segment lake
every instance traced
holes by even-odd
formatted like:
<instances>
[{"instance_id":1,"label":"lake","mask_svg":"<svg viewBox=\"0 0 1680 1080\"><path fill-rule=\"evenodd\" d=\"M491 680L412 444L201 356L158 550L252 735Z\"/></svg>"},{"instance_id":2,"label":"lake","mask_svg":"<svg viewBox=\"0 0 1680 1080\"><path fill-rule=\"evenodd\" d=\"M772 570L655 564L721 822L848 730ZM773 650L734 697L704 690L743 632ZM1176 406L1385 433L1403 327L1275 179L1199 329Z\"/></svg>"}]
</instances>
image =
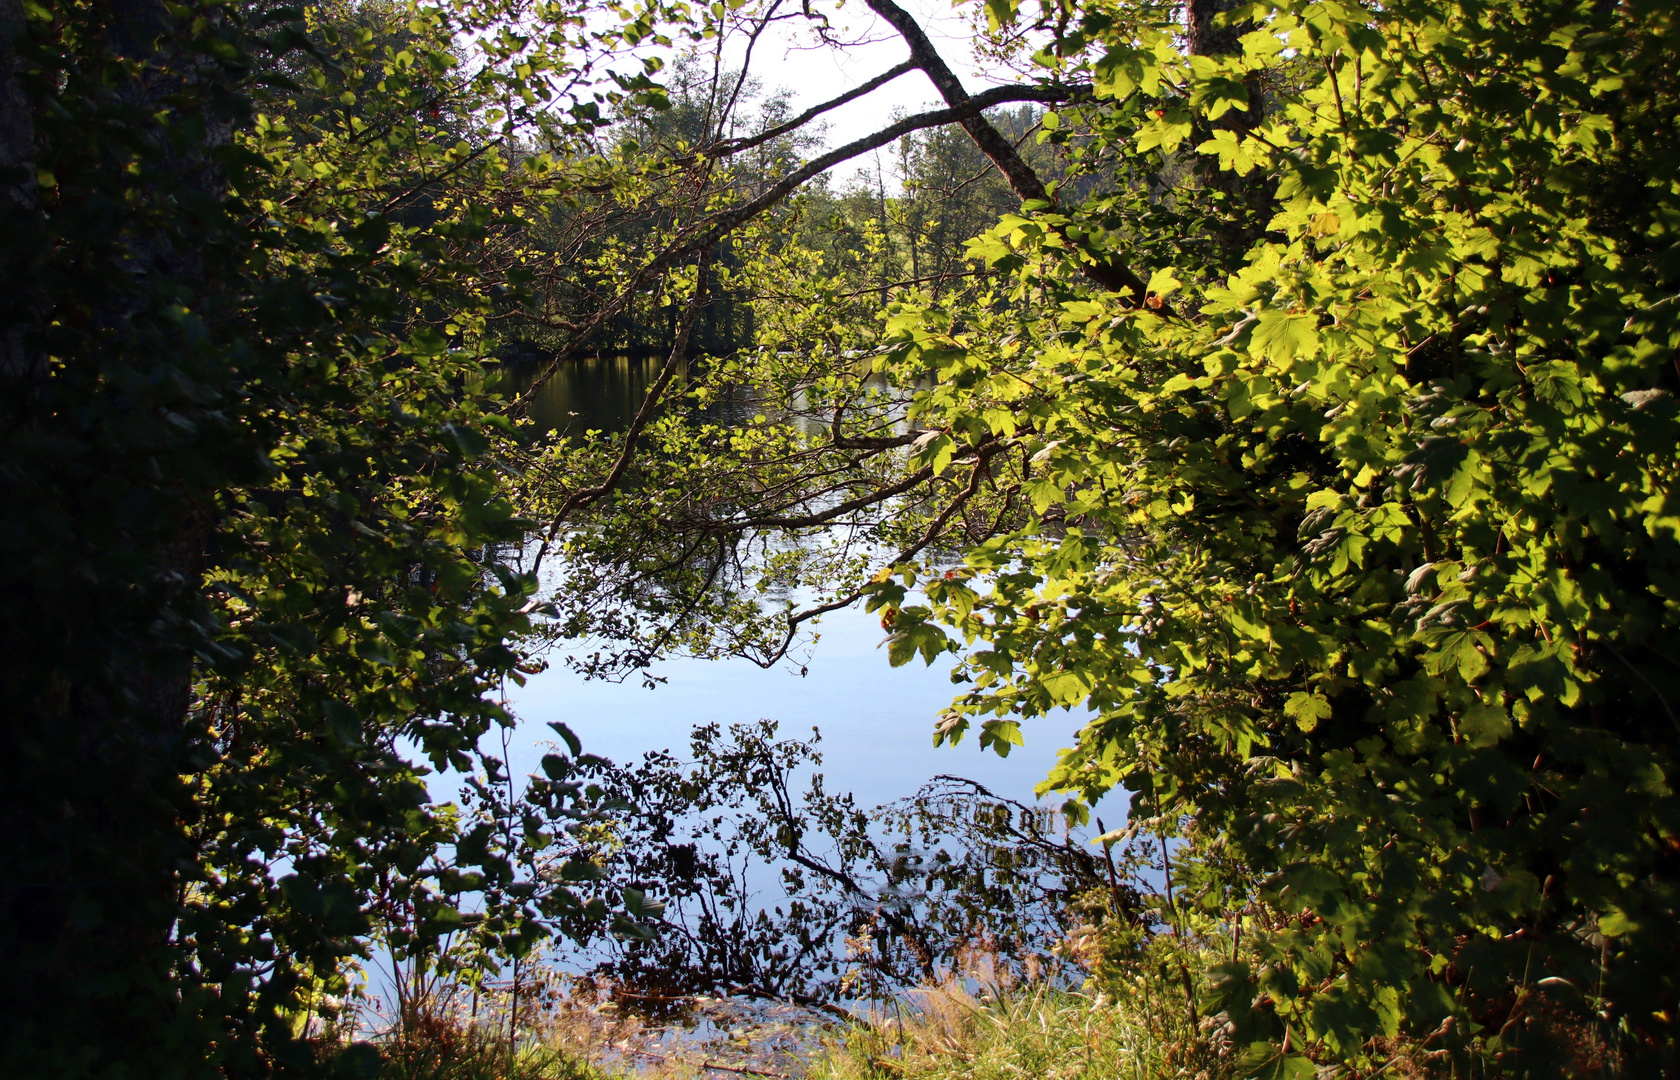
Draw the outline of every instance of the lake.
<instances>
[{"instance_id":1,"label":"lake","mask_svg":"<svg viewBox=\"0 0 1680 1080\"><path fill-rule=\"evenodd\" d=\"M824 616L803 677L798 662L765 669L743 659L708 661L679 658L657 664L649 673L666 681L649 690L636 677L619 684L584 680L555 655L549 669L508 694L522 722L511 762L517 776L536 769L552 721L565 723L581 738L586 751L624 762L650 750L683 749L693 728L706 723L733 724L765 719L778 721L782 737L807 738L813 725L822 731L823 770L830 791L850 790L866 806L912 795L927 780L945 772L981 782L998 794L1031 802L1033 791L1081 722L1070 714L1024 726L1027 746L1015 748L1007 759L980 749L974 735L955 748L932 746L933 723L955 694L944 660L928 669L918 658L904 668L892 669L880 644L886 634L861 605ZM643 392L663 362L661 357L606 356L582 358L563 367L534 397L530 416L547 431L622 430L639 407ZM511 381L516 389L530 385L535 371L516 368Z\"/></svg>"}]
</instances>

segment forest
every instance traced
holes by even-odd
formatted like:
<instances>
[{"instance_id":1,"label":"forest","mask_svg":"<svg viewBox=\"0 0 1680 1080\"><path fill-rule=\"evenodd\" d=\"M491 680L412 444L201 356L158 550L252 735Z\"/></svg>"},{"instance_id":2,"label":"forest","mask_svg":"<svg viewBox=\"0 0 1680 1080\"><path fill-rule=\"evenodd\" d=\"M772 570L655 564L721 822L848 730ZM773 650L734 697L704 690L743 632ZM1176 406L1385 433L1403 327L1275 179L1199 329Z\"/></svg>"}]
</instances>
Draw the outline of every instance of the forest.
<instances>
[{"instance_id":1,"label":"forest","mask_svg":"<svg viewBox=\"0 0 1680 1080\"><path fill-rule=\"evenodd\" d=\"M0 1077L85 1079L558 1080L748 1076L848 1080L1675 1077L1680 1071L1680 187L1680 10L1667 0L827 0L0 0ZM878 666L949 673L948 704L920 719L933 746L1024 753L1071 715L1081 726L1028 800L949 774L878 808L824 779L823 753L863 736L787 722L696 723L686 744L614 761L559 721L533 735L518 692L552 675L657 686L671 657L800 672L825 625L858 616L881 643ZM546 393L605 357L635 373L619 414L545 410ZM853 73L831 96L807 92L822 56ZM546 743L530 769L511 747Z\"/></svg>"}]
</instances>

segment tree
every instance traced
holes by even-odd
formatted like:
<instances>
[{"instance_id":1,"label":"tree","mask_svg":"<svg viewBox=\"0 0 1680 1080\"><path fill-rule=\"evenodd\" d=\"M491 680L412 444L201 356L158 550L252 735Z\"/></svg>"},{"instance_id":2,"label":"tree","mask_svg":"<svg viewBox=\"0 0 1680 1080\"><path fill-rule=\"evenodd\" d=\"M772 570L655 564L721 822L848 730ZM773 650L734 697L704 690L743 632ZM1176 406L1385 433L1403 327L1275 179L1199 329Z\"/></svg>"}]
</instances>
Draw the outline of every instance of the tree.
<instances>
[{"instance_id":1,"label":"tree","mask_svg":"<svg viewBox=\"0 0 1680 1080\"><path fill-rule=\"evenodd\" d=\"M1673 1070L1676 918L1674 425L1676 96L1672 14L1659 4L1426 3L1191 5L1189 27L1162 5L988 5L994 47L1036 62L1053 104L1043 137L1069 155L1069 180L1052 188L979 112L959 121L1024 203L970 248L987 271L964 296L895 295L882 337L832 317L856 298L829 286L816 259L759 316L774 345L729 371L761 391L746 431L668 419L629 472L638 498L591 502L591 529L570 534L587 567L603 534L644 555L618 595L630 611L645 596L658 645L680 634L734 648L730 618L763 619L757 595L828 581L824 603L779 602L746 643L770 660L820 611L870 593L896 662L957 652L968 687L935 731L1008 751L1031 718L1064 706L1097 713L1050 779L1076 817L1109 792L1128 791L1133 819L1178 834L1191 891L1238 896L1245 950L1207 991L1257 1072L1296 1076L1316 1062L1375 1068L1399 1039L1515 1074L1542 1075L1593 1044L1633 1073ZM953 109L971 100L906 12L880 0L869 6L896 28Z\"/></svg>"},{"instance_id":2,"label":"tree","mask_svg":"<svg viewBox=\"0 0 1680 1080\"><path fill-rule=\"evenodd\" d=\"M876 587L901 639L938 652L942 623L976 646L962 661L969 686L939 731L1006 747L1027 717L1082 704L1097 713L1046 784L1075 794L1072 813L1115 788L1130 792L1132 817L1180 830L1212 878L1253 875L1243 935L1256 951L1229 966L1212 999L1268 1076L1331 1060L1373 1068L1397 1034L1525 1076L1564 1070L1590 1024L1630 1071L1654 1076L1674 1066L1670 1003L1676 999L1675 722L1674 315L1675 94L1672 13L1655 5L1255 5L1227 15L1251 27L1232 52L1184 56L1159 14L1085 15L1046 58L1093 72L1101 102L1068 118L1094 153L1157 174L1193 151L1278 208L1235 262L1177 256L1169 241L1199 228L1228 239L1244 186L1187 182L1168 191L1115 191L1072 211L1009 218L974 249L1013 280L1012 304L989 310L901 306L886 372L935 380L910 413L935 439L915 462L959 461L1000 440L1020 465L1001 475L1033 509L1023 525L970 550L959 568L905 565ZM1058 230L1110 229L1127 256L1152 267L1145 311L1083 288L1055 249ZM916 582L929 602L903 606Z\"/></svg>"},{"instance_id":3,"label":"tree","mask_svg":"<svg viewBox=\"0 0 1680 1080\"><path fill-rule=\"evenodd\" d=\"M1190 4L1187 27L1163 5L987 4L987 46L1031 77L971 94L902 7L868 0L910 57L857 90L746 135L726 126L749 72L716 78L700 141L651 156L603 153L593 133L623 105L665 101L646 64L629 76L609 61L673 28L712 45L788 16L773 2L730 10L636 7L603 33L581 7L354 8L298 24L277 8L1 5L0 166L5 168L5 651L8 834L0 949L17 976L4 990L7 1066L30 1073L303 1071L316 1063L297 1033L365 944L371 910L398 910L406 955L431 964L448 929L472 925L489 964L607 906L581 889L532 887L527 810L583 824L574 760L559 760L528 806L487 797L469 822L426 792L419 764L469 771L540 605L516 506L543 520L534 561L566 557L559 626L630 638L630 665L675 644L780 658L811 619L869 595L897 663L958 652L969 687L935 731L1007 750L1033 715L1083 704L1098 714L1050 779L1073 813L1122 787L1135 819L1181 835L1181 871L1211 895L1242 895L1243 951L1207 991L1256 1071L1298 1076L1315 1061L1371 1067L1397 1037L1534 1074L1590 1029L1629 1070L1672 1070L1675 955L1673 360L1676 91L1672 15L1659 3ZM524 447L481 367L493 318L536 310L528 285L571 249L530 239L555 199L643 204L674 195L565 308L552 369L655 292L672 311L669 357L634 422L616 441ZM833 281L788 199L825 171L917 132L957 124L1022 205L971 246L978 272L938 298L895 284L880 329L855 317L883 281ZM747 184L727 164L912 69L929 76L945 103ZM692 328L726 288L751 298L761 347L711 366L679 396ZM691 420L733 385L755 388L750 425ZM1012 102L1047 107L1033 151L988 110Z\"/></svg>"},{"instance_id":4,"label":"tree","mask_svg":"<svg viewBox=\"0 0 1680 1080\"><path fill-rule=\"evenodd\" d=\"M17 1075L267 1075L325 1068L310 1027L340 994L380 915L384 946L414 965L452 964L439 942L466 931L482 971L529 954L548 935L605 918L614 899L588 890L589 866L564 864L539 880L526 875L548 828L586 825L592 813L562 758L518 799L481 798L464 813L427 789L428 771L481 772L477 791L494 793L502 765L479 739L512 719L500 702L502 681L520 679L536 578L505 560L526 529L508 498L522 441L480 359L495 343L486 320L529 307L531 261L520 254L537 210L563 197L638 184L635 168L590 150L607 114L666 102L631 48L709 32L679 8L506 3L437 7L366 4L292 8L90 2L66 5L0 4L0 226L4 231L4 595L1 744L13 769L0 799L13 824L0 843L0 950L10 977L0 995L0 1063ZM810 162L757 193L730 188L696 235L689 221L615 293L581 313L572 349L668 275L686 310L675 354L704 306L712 248L824 166ZM725 139L722 124L704 153L729 157L776 137ZM635 931L634 905L616 923Z\"/></svg>"},{"instance_id":5,"label":"tree","mask_svg":"<svg viewBox=\"0 0 1680 1080\"><path fill-rule=\"evenodd\" d=\"M426 767L470 771L483 733L512 720L499 702L502 679L517 678L533 583L492 556L521 530L498 477L513 429L494 415L478 359L492 283L464 257L497 236L496 206L513 191L568 182L545 157L510 166L494 127L564 140L587 130L599 106L644 91L634 76L602 89L579 77L566 50L592 46L560 8L552 34L515 41L487 33L467 60L456 43L513 16L512 9L359 6L339 25L284 8L95 3L0 5L0 167L4 168L3 504L5 559L0 743L8 761L0 886L0 1069L14 1076L251 1075L316 1069L308 1024L344 986L377 903L407 905L410 937L386 944L423 955L445 931L473 923L473 895L503 888L511 867L426 789ZM604 905L563 887L513 903L509 920L480 919L488 952L517 956L559 918L605 912Z\"/></svg>"}]
</instances>

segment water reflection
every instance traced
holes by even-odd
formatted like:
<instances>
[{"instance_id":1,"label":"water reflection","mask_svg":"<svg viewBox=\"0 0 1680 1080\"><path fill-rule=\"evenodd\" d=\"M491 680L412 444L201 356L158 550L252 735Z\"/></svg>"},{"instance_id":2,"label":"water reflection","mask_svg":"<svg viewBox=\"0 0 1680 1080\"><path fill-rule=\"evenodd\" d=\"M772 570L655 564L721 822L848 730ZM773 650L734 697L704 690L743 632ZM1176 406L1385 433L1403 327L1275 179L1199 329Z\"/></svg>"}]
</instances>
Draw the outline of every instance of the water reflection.
<instances>
[{"instance_id":1,"label":"water reflection","mask_svg":"<svg viewBox=\"0 0 1680 1080\"><path fill-rule=\"evenodd\" d=\"M611 432L624 431L639 410L646 391L664 364L664 357L649 355L620 355L583 356L562 364L539 389L529 404L529 413L539 431L578 436L589 430ZM539 363L509 366L505 373L507 394L521 394L532 386L545 367ZM686 371L678 376L679 385L686 377Z\"/></svg>"},{"instance_id":2,"label":"water reflection","mask_svg":"<svg viewBox=\"0 0 1680 1080\"><path fill-rule=\"evenodd\" d=\"M561 364L530 400L528 412L539 432L578 437L591 430L613 433L625 430L640 409L646 393L664 365L666 356L646 353L583 356ZM771 407L751 387L729 386L716 389L698 419L716 424L743 423L758 410L791 422L797 431L810 436L827 430L818 418L804 414L805 402L802 390L786 410ZM510 397L525 393L545 370L544 363L529 357L504 367L502 392ZM677 375L666 398L679 394L691 377L699 377L705 358L692 357ZM859 376L876 393L887 391L885 379L860 364ZM893 409L890 430L895 433L905 430L901 404Z\"/></svg>"},{"instance_id":3,"label":"water reflection","mask_svg":"<svg viewBox=\"0 0 1680 1080\"><path fill-rule=\"evenodd\" d=\"M531 744L515 747L516 771L536 768L550 720L570 724L591 751L619 761L633 761L646 750L685 746L694 727L703 723L729 724L770 718L782 721L790 733L817 724L832 737L825 745L826 769L836 789L853 791L869 806L909 795L936 773L959 772L1005 795L1032 801L1032 785L1042 779L1082 718L1059 715L1036 730L1028 745L1006 759L979 750L977 740L969 739L958 750L934 748L931 737L934 722L955 693L946 665L890 667L880 646L885 635L877 618L858 605L824 617L805 663L790 663L765 670L746 659L708 660L677 656L660 661L652 670L661 687L653 694L634 678L625 684L585 679L556 655L552 668L512 692L516 711L530 723ZM578 436L589 430L620 432L629 425L666 358L657 354L585 356L563 364L533 398L529 413L540 429ZM703 412L710 422L742 421L760 409L773 413L749 389L739 387ZM533 357L507 368L506 393L520 393L531 386L544 367ZM816 417L788 416L808 435L826 430ZM706 361L696 356L676 382L673 392ZM885 390L880 375L866 375L869 385ZM886 430L907 430L901 416Z\"/></svg>"}]
</instances>

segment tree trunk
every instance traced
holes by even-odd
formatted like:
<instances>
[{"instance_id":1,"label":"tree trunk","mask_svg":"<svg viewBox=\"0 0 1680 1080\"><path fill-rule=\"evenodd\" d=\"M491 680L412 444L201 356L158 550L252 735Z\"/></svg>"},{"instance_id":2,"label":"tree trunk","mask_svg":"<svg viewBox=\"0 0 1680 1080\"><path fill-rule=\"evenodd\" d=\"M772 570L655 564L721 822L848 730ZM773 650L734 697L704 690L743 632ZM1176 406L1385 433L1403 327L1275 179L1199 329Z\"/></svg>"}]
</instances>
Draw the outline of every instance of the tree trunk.
<instances>
[{"instance_id":1,"label":"tree trunk","mask_svg":"<svg viewBox=\"0 0 1680 1080\"><path fill-rule=\"evenodd\" d=\"M0 0L0 151L5 321L0 340L0 515L10 535L0 539L0 750L8 770L0 791L0 1043L0 1076L199 1075L212 1037L185 1017L174 981L172 933L180 903L180 869L187 865L184 783L192 662L187 647L197 612L204 532L191 490L154 445L124 442L121 395L97 375L108 365L121 363L144 376L167 357L132 325L142 312L166 302L159 286L203 285L197 258L138 217L110 249L66 240L88 200L49 206L33 174L51 160L53 139L97 141L110 110L137 105L136 116L162 108L184 77L156 47L166 16L158 0L117 0L99 25L107 54L145 64L145 76L119 85L104 105L90 105L85 132L47 113L50 79L20 80L19 36L27 31L19 0ZM158 139L141 152L149 168L200 188L216 181L201 150ZM124 182L117 167L79 178L79 192L107 193ZM80 351L68 346L61 324L81 319L90 327ZM58 94L70 109L90 101L68 80Z\"/></svg>"},{"instance_id":2,"label":"tree trunk","mask_svg":"<svg viewBox=\"0 0 1680 1080\"><path fill-rule=\"evenodd\" d=\"M1196 176L1211 195L1216 212L1222 220L1213 228L1213 237L1228 267L1240 266L1244 254L1261 235L1274 210L1270 196L1270 186L1261 182L1261 173L1254 172L1245 177L1220 169L1217 157L1196 153L1191 157ZM1186 33L1190 54L1210 57L1240 54L1242 37L1256 28L1252 22L1218 26L1217 17L1246 5L1240 0L1191 0L1186 9ZM1195 146L1209 139L1212 132L1225 129L1243 138L1260 122L1264 107L1264 88L1259 79L1251 77L1244 83L1248 94L1248 110L1230 109L1215 121L1197 121L1189 144Z\"/></svg>"}]
</instances>

